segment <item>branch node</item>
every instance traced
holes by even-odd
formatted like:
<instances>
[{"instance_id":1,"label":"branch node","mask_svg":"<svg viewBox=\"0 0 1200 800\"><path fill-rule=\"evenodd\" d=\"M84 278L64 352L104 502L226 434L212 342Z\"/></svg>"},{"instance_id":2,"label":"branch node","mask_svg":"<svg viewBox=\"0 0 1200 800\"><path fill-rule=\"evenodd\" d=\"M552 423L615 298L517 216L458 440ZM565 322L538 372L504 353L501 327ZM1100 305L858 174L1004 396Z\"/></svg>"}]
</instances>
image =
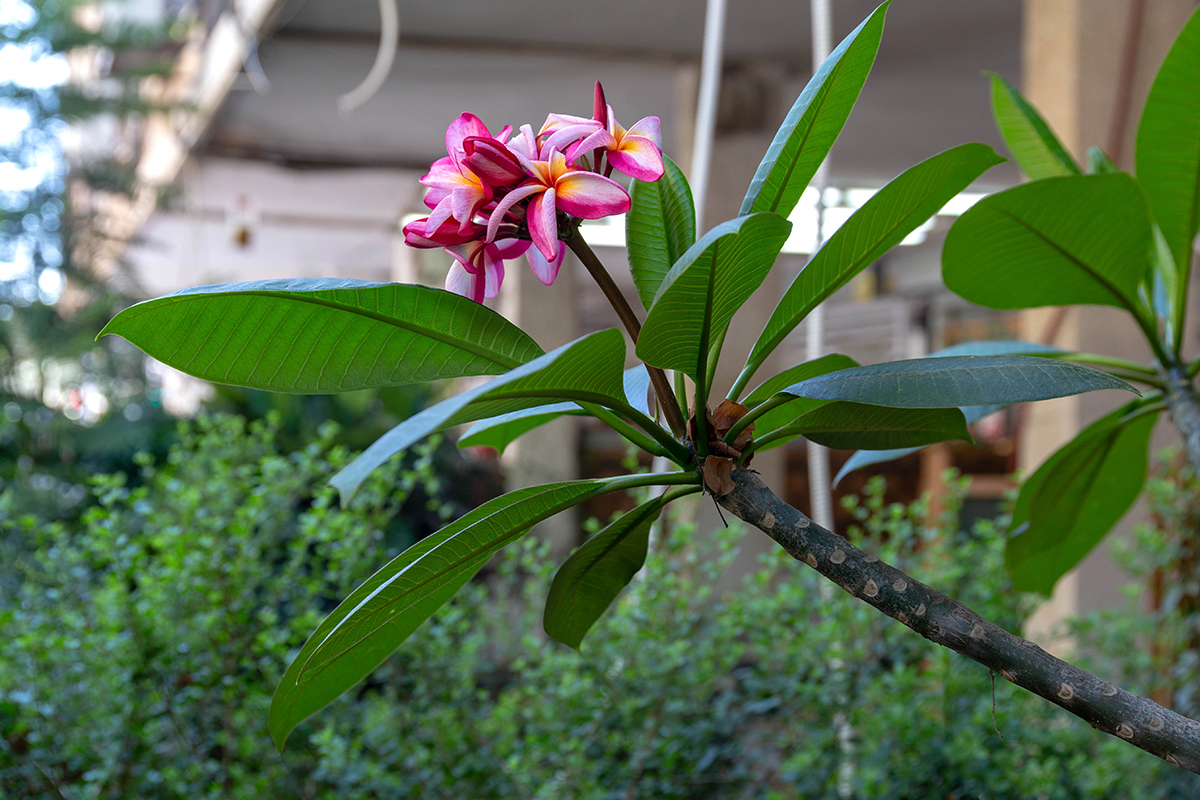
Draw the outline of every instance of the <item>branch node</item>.
<instances>
[{"instance_id":1,"label":"branch node","mask_svg":"<svg viewBox=\"0 0 1200 800\"><path fill-rule=\"evenodd\" d=\"M866 597L876 597L879 593L879 588L875 581L869 579L864 588L863 592Z\"/></svg>"},{"instance_id":2,"label":"branch node","mask_svg":"<svg viewBox=\"0 0 1200 800\"><path fill-rule=\"evenodd\" d=\"M969 635L971 639L982 640L987 636L983 625L976 622L970 631Z\"/></svg>"},{"instance_id":3,"label":"branch node","mask_svg":"<svg viewBox=\"0 0 1200 800\"><path fill-rule=\"evenodd\" d=\"M1064 682L1060 686L1059 690L1057 693L1057 697L1065 701L1071 700L1075 695L1075 689L1071 684Z\"/></svg>"},{"instance_id":4,"label":"branch node","mask_svg":"<svg viewBox=\"0 0 1200 800\"><path fill-rule=\"evenodd\" d=\"M1122 738L1129 740L1133 738L1134 732L1132 728L1126 723L1122 723L1117 726L1116 735Z\"/></svg>"},{"instance_id":5,"label":"branch node","mask_svg":"<svg viewBox=\"0 0 1200 800\"><path fill-rule=\"evenodd\" d=\"M830 557L830 561L835 564L840 564L844 562L846 557L844 551L837 549L832 553Z\"/></svg>"},{"instance_id":6,"label":"branch node","mask_svg":"<svg viewBox=\"0 0 1200 800\"><path fill-rule=\"evenodd\" d=\"M902 592L906 590L908 585L906 581L902 578L897 578L892 585L893 589L898 592Z\"/></svg>"}]
</instances>

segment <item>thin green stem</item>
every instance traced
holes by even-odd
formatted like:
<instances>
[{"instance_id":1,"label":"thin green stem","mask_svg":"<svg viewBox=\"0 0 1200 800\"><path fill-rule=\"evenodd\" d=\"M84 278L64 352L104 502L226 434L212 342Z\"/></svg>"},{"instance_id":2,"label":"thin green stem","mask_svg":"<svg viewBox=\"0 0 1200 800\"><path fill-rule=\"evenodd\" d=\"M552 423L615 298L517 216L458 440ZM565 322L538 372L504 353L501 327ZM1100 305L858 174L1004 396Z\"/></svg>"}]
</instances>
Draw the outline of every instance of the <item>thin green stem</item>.
<instances>
[{"instance_id":1,"label":"thin green stem","mask_svg":"<svg viewBox=\"0 0 1200 800\"><path fill-rule=\"evenodd\" d=\"M686 375L681 371L673 370L674 380L674 389L676 400L686 418L688 414L687 392L686 385Z\"/></svg>"},{"instance_id":2,"label":"thin green stem","mask_svg":"<svg viewBox=\"0 0 1200 800\"><path fill-rule=\"evenodd\" d=\"M736 379L727 394L728 399L738 403L741 394L744 390L758 368L759 364L752 362L748 362Z\"/></svg>"},{"instance_id":3,"label":"thin green stem","mask_svg":"<svg viewBox=\"0 0 1200 800\"><path fill-rule=\"evenodd\" d=\"M708 362L706 374L706 378L707 394L711 396L716 370L720 355L728 330L727 326L708 348Z\"/></svg>"},{"instance_id":4,"label":"thin green stem","mask_svg":"<svg viewBox=\"0 0 1200 800\"><path fill-rule=\"evenodd\" d=\"M579 404L593 416L608 425L629 441L652 455L670 457L662 445L653 438L627 423L610 410L594 404L586 403Z\"/></svg>"},{"instance_id":5,"label":"thin green stem","mask_svg":"<svg viewBox=\"0 0 1200 800\"><path fill-rule=\"evenodd\" d=\"M641 328L640 322L625 298L594 252L576 229L566 241L567 245L580 260L603 292L636 346ZM667 422L676 437L683 437L686 428L684 417L675 399L665 373L659 368L646 365Z\"/></svg>"},{"instance_id":6,"label":"thin green stem","mask_svg":"<svg viewBox=\"0 0 1200 800\"><path fill-rule=\"evenodd\" d=\"M1158 374L1156 367L1129 360L1097 354L1077 352L1067 352L1065 353L1047 353L1042 357L1087 365L1102 367L1109 367L1156 378Z\"/></svg>"},{"instance_id":7,"label":"thin green stem","mask_svg":"<svg viewBox=\"0 0 1200 800\"><path fill-rule=\"evenodd\" d=\"M611 410L617 412L630 420L657 441L662 447L666 456L679 464L685 464L691 461L691 455L689 450L647 415L629 405L615 402L610 398L608 402Z\"/></svg>"},{"instance_id":8,"label":"thin green stem","mask_svg":"<svg viewBox=\"0 0 1200 800\"><path fill-rule=\"evenodd\" d=\"M646 486L680 485L695 486L699 485L700 477L696 472L690 470L664 473L642 473L619 476L599 481L610 491L618 491Z\"/></svg>"},{"instance_id":9,"label":"thin green stem","mask_svg":"<svg viewBox=\"0 0 1200 800\"><path fill-rule=\"evenodd\" d=\"M694 445L698 458L702 463L708 454L707 406L708 376L708 366L711 328L706 323L702 327L698 350L698 362L696 374L694 407L696 420L696 428ZM714 289L714 271L710 269L707 284L704 320L707 322L711 321ZM712 263L717 263L719 240L713 243Z\"/></svg>"}]
</instances>

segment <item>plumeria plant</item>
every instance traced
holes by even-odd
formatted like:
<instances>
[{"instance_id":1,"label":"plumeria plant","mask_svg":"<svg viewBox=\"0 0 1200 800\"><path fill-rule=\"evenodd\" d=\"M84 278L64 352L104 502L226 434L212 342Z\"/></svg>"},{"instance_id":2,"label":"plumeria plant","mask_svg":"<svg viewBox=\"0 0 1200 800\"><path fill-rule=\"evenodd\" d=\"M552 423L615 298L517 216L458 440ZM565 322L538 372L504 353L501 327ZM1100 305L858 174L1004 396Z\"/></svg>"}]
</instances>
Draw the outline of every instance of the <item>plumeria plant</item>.
<instances>
[{"instance_id":1,"label":"plumeria plant","mask_svg":"<svg viewBox=\"0 0 1200 800\"><path fill-rule=\"evenodd\" d=\"M321 623L292 662L273 697L268 726L279 748L296 725L363 679L500 550L546 519L598 495L653 485L661 490L586 541L562 564L546 598L545 633L573 648L644 563L650 527L670 502L704 492L842 588L933 641L952 648L1104 729L1193 771L1200 770L1200 725L1070 666L817 525L773 494L748 466L755 451L802 436L827 446L881 450L970 437L962 407L1023 402L1101 389L1133 390L1122 378L1091 366L1021 354L957 355L863 366L836 355L792 366L751 386L770 355L811 310L937 212L948 201L1002 159L981 143L958 146L910 168L878 192L825 243L781 298L734 384L713 385L730 320L769 273L790 231L789 215L844 125L873 64L887 11L886 1L838 46L797 99L751 181L738 217L699 234L687 180L662 151L655 117L623 130L597 86L591 118L551 114L537 133L527 126L493 135L481 121L464 113L447 131L447 153L425 177L430 215L404 229L410 245L446 248L454 259L446 290L413 285L306 279L205 286L139 304L119 314L102 332L119 334L166 363L204 379L283 392L331 392L445 378L496 376L418 413L384 435L331 480L346 500L377 466L436 431L475 422L461 441L501 446L555 416L586 413L606 423L634 445L673 464L667 471L570 481L519 489L488 502L402 553L353 592ZM568 248L580 259L609 301L622 327L592 333L551 351L478 301L496 294L506 260L523 254L542 282L552 283ZM623 212L638 312L581 236L579 221ZM625 370L629 344L640 363ZM615 171L630 177L629 188L612 178Z\"/></svg>"},{"instance_id":2,"label":"plumeria plant","mask_svg":"<svg viewBox=\"0 0 1200 800\"><path fill-rule=\"evenodd\" d=\"M1023 309L1051 305L1108 305L1124 310L1142 336L1153 359L1146 363L1026 342L982 343L951 348L951 352L1003 350L1096 365L1143 387L1143 394L1092 423L1061 448L1024 482L1014 512L1005 556L1016 588L1049 595L1057 581L1091 552L1137 500L1147 476L1150 440L1156 421L1165 414L1180 432L1190 464L1200 473L1200 406L1194 386L1200 360L1186 361L1182 352L1194 242L1200 225L1200 13L1195 13L1184 27L1155 77L1138 128L1135 151L1136 176L1120 171L1102 150L1092 147L1083 166L1072 157L1034 107L1003 77L992 75L992 106L1000 132L1013 156L1032 182L986 197L959 218L949 232L943 253L943 276L947 287L971 302L997 309ZM848 461L840 474L911 451L859 452ZM963 409L971 420L995 408Z\"/></svg>"}]
</instances>

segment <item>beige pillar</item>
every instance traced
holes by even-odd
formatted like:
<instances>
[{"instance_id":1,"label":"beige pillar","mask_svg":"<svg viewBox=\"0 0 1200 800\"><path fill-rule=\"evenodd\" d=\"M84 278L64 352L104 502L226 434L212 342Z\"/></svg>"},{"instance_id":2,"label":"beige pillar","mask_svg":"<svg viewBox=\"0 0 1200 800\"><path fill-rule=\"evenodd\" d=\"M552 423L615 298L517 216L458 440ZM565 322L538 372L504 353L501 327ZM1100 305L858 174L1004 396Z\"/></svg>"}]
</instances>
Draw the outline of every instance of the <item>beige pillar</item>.
<instances>
[{"instance_id":1,"label":"beige pillar","mask_svg":"<svg viewBox=\"0 0 1200 800\"><path fill-rule=\"evenodd\" d=\"M1137 123L1154 74L1182 25L1195 8L1195 0L1155 0L1145 2L1127 109L1119 108L1120 85L1132 0L1025 0L1022 90L1059 136L1065 147L1083 163L1088 147L1100 146L1125 169L1132 169ZM1112 391L1029 405L1020 448L1020 467L1027 475L1084 426L1125 400ZM1122 576L1112 564L1105 544L1060 582L1051 601L1036 614L1029 626L1029 635L1044 638L1060 619L1095 608L1118 605L1123 601L1118 589ZM1149 354L1135 325L1120 310L1092 306L1072 308L1064 317L1054 344L1138 360L1145 360ZM1049 308L1024 312L1021 325L1024 338L1040 339L1055 311ZM1115 533L1126 536L1138 515L1135 508Z\"/></svg>"}]
</instances>

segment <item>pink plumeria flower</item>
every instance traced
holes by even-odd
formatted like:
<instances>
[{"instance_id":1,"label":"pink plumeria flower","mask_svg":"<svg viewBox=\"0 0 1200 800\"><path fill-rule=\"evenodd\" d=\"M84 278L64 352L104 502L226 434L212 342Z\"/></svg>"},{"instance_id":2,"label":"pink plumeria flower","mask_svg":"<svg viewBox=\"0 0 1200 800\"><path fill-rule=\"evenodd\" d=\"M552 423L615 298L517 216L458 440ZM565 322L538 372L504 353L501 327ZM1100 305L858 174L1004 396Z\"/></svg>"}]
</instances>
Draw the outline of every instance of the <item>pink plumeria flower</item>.
<instances>
[{"instance_id":1,"label":"pink plumeria flower","mask_svg":"<svg viewBox=\"0 0 1200 800\"><path fill-rule=\"evenodd\" d=\"M426 235L437 229L445 220L454 218L464 230L469 227L478 210L493 199L493 188L469 167L465 144L470 139L491 140L502 146L512 130L507 125L497 137L492 137L486 125L473 114L463 113L451 123L446 134L446 146L448 155L434 162L429 173L420 179L420 183L431 188L424 201L432 212L428 219Z\"/></svg>"},{"instance_id":2,"label":"pink plumeria flower","mask_svg":"<svg viewBox=\"0 0 1200 800\"><path fill-rule=\"evenodd\" d=\"M497 203L489 218L487 237L489 241L496 237L500 224L516 203L527 198L531 198L526 211L526 220L533 243L548 262L560 261L557 214L559 210L580 219L595 219L627 212L630 206L630 199L624 188L614 181L596 174L571 167L562 153L551 149L544 160L533 160L514 148L515 153L530 177Z\"/></svg>"},{"instance_id":3,"label":"pink plumeria flower","mask_svg":"<svg viewBox=\"0 0 1200 800\"><path fill-rule=\"evenodd\" d=\"M530 242L512 239L486 243L480 238L465 243L445 248L456 260L451 266L445 282L445 289L478 302L495 297L504 278L504 260L516 257L530 250Z\"/></svg>"},{"instance_id":4,"label":"pink plumeria flower","mask_svg":"<svg viewBox=\"0 0 1200 800\"><path fill-rule=\"evenodd\" d=\"M627 130L617 122L612 106L606 103L602 85L596 82L594 98L594 114L591 120L563 115L551 114L543 128L543 133L550 133L547 144L554 140L566 154L569 162L575 162L584 154L598 150L604 150L610 165L622 173L646 182L658 181L664 171L662 156L661 123L656 115L641 119ZM582 130L588 122L592 127L585 135L566 141L569 135Z\"/></svg>"}]
</instances>

